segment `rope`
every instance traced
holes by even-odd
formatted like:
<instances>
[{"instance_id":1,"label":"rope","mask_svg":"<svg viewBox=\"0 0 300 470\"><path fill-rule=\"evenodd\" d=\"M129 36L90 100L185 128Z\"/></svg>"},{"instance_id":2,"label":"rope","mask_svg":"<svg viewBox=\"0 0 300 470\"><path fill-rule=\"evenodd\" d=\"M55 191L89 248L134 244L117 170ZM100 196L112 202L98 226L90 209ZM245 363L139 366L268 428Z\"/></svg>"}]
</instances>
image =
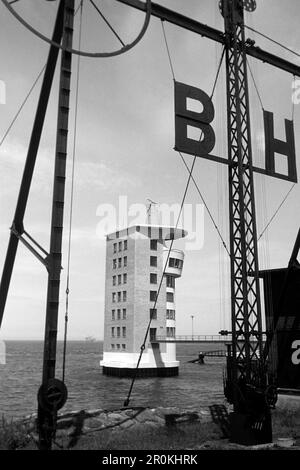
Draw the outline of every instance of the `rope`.
<instances>
[{"instance_id":1,"label":"rope","mask_svg":"<svg viewBox=\"0 0 300 470\"><path fill-rule=\"evenodd\" d=\"M300 58L300 54L284 45L281 43L266 35L260 32L249 26L245 25L244 26L244 27L261 36L273 43L277 45Z\"/></svg>"},{"instance_id":2,"label":"rope","mask_svg":"<svg viewBox=\"0 0 300 470\"><path fill-rule=\"evenodd\" d=\"M261 95L258 88L254 75L250 66L250 64L247 57L246 56L247 65L250 72L251 77L259 100L261 105L262 110L264 110L263 102L261 96Z\"/></svg>"},{"instance_id":3,"label":"rope","mask_svg":"<svg viewBox=\"0 0 300 470\"><path fill-rule=\"evenodd\" d=\"M219 236L223 246L230 258L230 252L222 235L218 227L210 210L193 176L191 176L191 178L204 205L213 224L213 225L217 232ZM178 152L188 172L190 171L186 162L181 152Z\"/></svg>"},{"instance_id":4,"label":"rope","mask_svg":"<svg viewBox=\"0 0 300 470\"><path fill-rule=\"evenodd\" d=\"M117 33L116 31L109 22L103 14L99 8L94 2L93 0L90 0L90 2L94 7L97 11L101 17L110 29L116 37L123 47L125 47L125 44Z\"/></svg>"},{"instance_id":5,"label":"rope","mask_svg":"<svg viewBox=\"0 0 300 470\"><path fill-rule=\"evenodd\" d=\"M45 70L46 66L46 64L45 64L37 76L33 84L14 117L11 123L7 129L5 133L0 142L0 146L3 144L9 133L14 125L22 110L29 98L37 84L40 78ZM79 6L76 10L74 16L78 13L80 6L79 4ZM14 3L18 0L14 0L16 1L10 3Z\"/></svg>"},{"instance_id":6,"label":"rope","mask_svg":"<svg viewBox=\"0 0 300 470\"><path fill-rule=\"evenodd\" d=\"M164 25L164 20L161 20L161 24L164 38L166 48L169 62L170 67L172 75L174 82L176 81L175 78L175 74L173 65L167 39L165 30Z\"/></svg>"},{"instance_id":7,"label":"rope","mask_svg":"<svg viewBox=\"0 0 300 470\"><path fill-rule=\"evenodd\" d=\"M225 46L224 46L220 59L218 67L217 72L214 83L210 97L210 99L212 99L214 95L216 87L220 73L223 60L225 53Z\"/></svg>"},{"instance_id":8,"label":"rope","mask_svg":"<svg viewBox=\"0 0 300 470\"><path fill-rule=\"evenodd\" d=\"M216 223L200 189L193 176L191 174L191 178L201 199L215 228L221 240L222 244L227 252L230 257L230 254L224 239ZM167 38L164 26L163 20L161 20L162 29L163 33L164 40L166 47L169 63L174 83L176 81L175 76L173 62L171 56ZM220 73L221 68L225 53L225 48L224 46L221 56L218 67L217 72L215 79L210 97L212 99L215 92L216 87ZM178 152L188 172L190 171L188 166L181 152Z\"/></svg>"},{"instance_id":9,"label":"rope","mask_svg":"<svg viewBox=\"0 0 300 470\"><path fill-rule=\"evenodd\" d=\"M267 224L259 236L257 241L259 241L262 237L272 222L276 217L281 208L286 201L292 191L296 185L296 183L294 183L284 198ZM255 89L257 93L262 109L263 110L265 109L264 108L260 92L259 91L256 81L252 72L248 59L247 58L247 63L254 85ZM292 121L294 117L294 104L292 101ZM256 31L251 28L249 26L248 29L252 29L254 31Z\"/></svg>"},{"instance_id":10,"label":"rope","mask_svg":"<svg viewBox=\"0 0 300 470\"><path fill-rule=\"evenodd\" d=\"M129 404L131 395L135 381L137 377L137 373L142 357L151 325L152 321L152 316L150 316L143 343L140 348L140 352L138 360L131 383L128 393L127 397L124 402L124 406L127 407ZM189 168L180 152L178 152L183 160L187 169L189 174L182 200L177 220L175 226L177 228L181 215L184 204L191 179L193 180L195 184L196 184L192 175L197 157L194 156L191 168ZM170 254L174 243L174 239L172 239L169 248L167 257L161 278L153 307L155 310L162 285L166 269L168 265ZM224 48L213 86L212 90L211 97L212 98L215 91L217 82L219 75L223 58L224 56L225 48ZM164 34L165 41L168 53L169 61L172 74L174 81L175 81L174 69L172 64L172 60L169 51L166 35ZM196 186L199 192L203 201L204 199L197 185ZM227 248L225 243L223 239L223 245ZM210 211L209 213L213 221L213 218ZM208 207L205 201L205 208ZM200 136L201 141L203 131ZM165 33L164 26L162 31ZM214 221L215 228L217 226Z\"/></svg>"},{"instance_id":11,"label":"rope","mask_svg":"<svg viewBox=\"0 0 300 470\"><path fill-rule=\"evenodd\" d=\"M77 132L78 108L79 96L80 66L81 58L82 57L78 56L77 65L77 80L76 87L75 106L74 129L73 152L72 162L71 181L70 207L69 226L68 246L67 265L66 299L65 321L64 328L63 362L62 371L62 381L65 382L66 356L67 340L69 309L70 278L71 245L72 239L73 206L74 198L74 190L75 170L76 154ZM80 5L80 15L79 38L79 43L78 47L81 48L82 30L83 2L83 0L81 0Z\"/></svg>"},{"instance_id":12,"label":"rope","mask_svg":"<svg viewBox=\"0 0 300 470\"><path fill-rule=\"evenodd\" d=\"M29 98L34 89L43 73L46 67L46 64L45 64L42 69L37 76L32 86L26 96L17 112L8 128L7 129L5 133L0 142L0 146L2 145L9 133L16 121L22 110Z\"/></svg>"},{"instance_id":13,"label":"rope","mask_svg":"<svg viewBox=\"0 0 300 470\"><path fill-rule=\"evenodd\" d=\"M296 100L292 99L292 107L291 120L294 121L295 111L295 101ZM297 76L293 75L293 83L295 83L296 77Z\"/></svg>"},{"instance_id":14,"label":"rope","mask_svg":"<svg viewBox=\"0 0 300 470\"><path fill-rule=\"evenodd\" d=\"M291 187L281 203L280 204L275 212L264 229L261 233L258 239L258 241L260 240L270 225L277 215L281 208L284 204L292 191L296 185L296 183L293 183L292 187Z\"/></svg>"}]
</instances>

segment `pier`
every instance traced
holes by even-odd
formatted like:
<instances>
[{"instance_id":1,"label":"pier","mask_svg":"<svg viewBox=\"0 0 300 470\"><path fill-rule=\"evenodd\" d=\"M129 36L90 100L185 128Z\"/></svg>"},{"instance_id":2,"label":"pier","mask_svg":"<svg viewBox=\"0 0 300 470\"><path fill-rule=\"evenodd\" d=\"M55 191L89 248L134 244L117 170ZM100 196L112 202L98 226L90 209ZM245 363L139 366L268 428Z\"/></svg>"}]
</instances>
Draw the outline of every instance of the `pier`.
<instances>
[{"instance_id":1,"label":"pier","mask_svg":"<svg viewBox=\"0 0 300 470\"><path fill-rule=\"evenodd\" d=\"M159 336L150 339L150 343L200 343L198 344L205 343L231 343L232 339L231 335L227 336L217 335L178 335L173 337Z\"/></svg>"}]
</instances>

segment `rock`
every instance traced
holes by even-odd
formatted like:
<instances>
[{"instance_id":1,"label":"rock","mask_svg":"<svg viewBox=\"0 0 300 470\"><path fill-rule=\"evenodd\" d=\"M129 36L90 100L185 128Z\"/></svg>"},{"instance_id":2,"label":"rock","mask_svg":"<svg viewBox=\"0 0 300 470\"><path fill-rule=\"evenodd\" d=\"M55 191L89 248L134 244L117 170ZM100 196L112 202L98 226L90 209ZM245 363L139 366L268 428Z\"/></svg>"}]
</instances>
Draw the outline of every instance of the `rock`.
<instances>
[{"instance_id":1,"label":"rock","mask_svg":"<svg viewBox=\"0 0 300 470\"><path fill-rule=\"evenodd\" d=\"M153 421L146 421L143 423L145 427L152 428L156 428L158 427L158 423L156 423Z\"/></svg>"},{"instance_id":2,"label":"rock","mask_svg":"<svg viewBox=\"0 0 300 470\"><path fill-rule=\"evenodd\" d=\"M103 419L102 420L100 416L99 418L90 418L85 421L85 426L87 426L92 429L95 428L102 427L106 426L107 422L107 419L105 418Z\"/></svg>"},{"instance_id":3,"label":"rock","mask_svg":"<svg viewBox=\"0 0 300 470\"><path fill-rule=\"evenodd\" d=\"M94 409L86 411L86 415L89 417L95 417L102 414L106 410L100 409Z\"/></svg>"},{"instance_id":4,"label":"rock","mask_svg":"<svg viewBox=\"0 0 300 470\"><path fill-rule=\"evenodd\" d=\"M140 422L145 422L146 420L150 421L154 421L152 420L155 419L155 415L153 411L149 409L148 410L146 409L136 416L135 419L136 420Z\"/></svg>"},{"instance_id":5,"label":"rock","mask_svg":"<svg viewBox=\"0 0 300 470\"><path fill-rule=\"evenodd\" d=\"M109 413L107 416L108 420L113 422L118 421L120 421L122 418L121 414L120 414L113 412L114 413Z\"/></svg>"},{"instance_id":6,"label":"rock","mask_svg":"<svg viewBox=\"0 0 300 470\"><path fill-rule=\"evenodd\" d=\"M74 423L74 419L72 418L59 418L57 422L57 429L63 429L71 427Z\"/></svg>"},{"instance_id":7,"label":"rock","mask_svg":"<svg viewBox=\"0 0 300 470\"><path fill-rule=\"evenodd\" d=\"M120 427L123 429L127 429L133 426L134 426L134 422L131 420L127 420L120 424Z\"/></svg>"}]
</instances>

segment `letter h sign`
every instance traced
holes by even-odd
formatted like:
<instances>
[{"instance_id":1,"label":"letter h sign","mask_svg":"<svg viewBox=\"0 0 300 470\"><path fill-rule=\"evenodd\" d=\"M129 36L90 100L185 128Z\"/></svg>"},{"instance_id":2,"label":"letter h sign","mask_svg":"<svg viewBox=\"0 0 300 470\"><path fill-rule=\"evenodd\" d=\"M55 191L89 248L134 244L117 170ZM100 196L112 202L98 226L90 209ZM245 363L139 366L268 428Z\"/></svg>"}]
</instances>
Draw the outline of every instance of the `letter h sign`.
<instances>
[{"instance_id":1,"label":"letter h sign","mask_svg":"<svg viewBox=\"0 0 300 470\"><path fill-rule=\"evenodd\" d=\"M211 124L215 115L214 107L211 98L202 90L179 82L175 82L175 150L196 156L226 164L228 164L228 159L223 157L213 155L210 153L213 149L215 145L215 133ZM297 183L297 175L294 132L293 121L285 119L286 142L275 138L274 133L274 117L272 112L264 111L263 115L264 121L265 143L265 168L253 166L253 171L270 176ZM275 157L277 153L287 158L287 175L276 170L276 162ZM203 108L201 112L196 112L188 109L188 99L196 100L201 104ZM200 129L200 138L196 140L188 136L188 132L189 128Z\"/></svg>"}]
</instances>

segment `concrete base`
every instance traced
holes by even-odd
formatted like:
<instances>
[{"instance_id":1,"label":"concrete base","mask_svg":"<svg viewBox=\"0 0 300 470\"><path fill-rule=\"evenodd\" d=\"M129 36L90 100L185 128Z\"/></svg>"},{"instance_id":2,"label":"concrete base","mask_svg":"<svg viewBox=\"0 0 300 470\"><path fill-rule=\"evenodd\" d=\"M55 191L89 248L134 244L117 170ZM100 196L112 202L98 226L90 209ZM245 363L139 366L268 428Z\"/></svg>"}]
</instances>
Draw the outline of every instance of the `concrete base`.
<instances>
[{"instance_id":1,"label":"concrete base","mask_svg":"<svg viewBox=\"0 0 300 470\"><path fill-rule=\"evenodd\" d=\"M103 366L102 371L104 375L120 377L133 377L136 373L136 377L165 377L178 376L179 372L179 367L170 367L148 368L138 368L138 371L134 368L129 368L107 367Z\"/></svg>"}]
</instances>

